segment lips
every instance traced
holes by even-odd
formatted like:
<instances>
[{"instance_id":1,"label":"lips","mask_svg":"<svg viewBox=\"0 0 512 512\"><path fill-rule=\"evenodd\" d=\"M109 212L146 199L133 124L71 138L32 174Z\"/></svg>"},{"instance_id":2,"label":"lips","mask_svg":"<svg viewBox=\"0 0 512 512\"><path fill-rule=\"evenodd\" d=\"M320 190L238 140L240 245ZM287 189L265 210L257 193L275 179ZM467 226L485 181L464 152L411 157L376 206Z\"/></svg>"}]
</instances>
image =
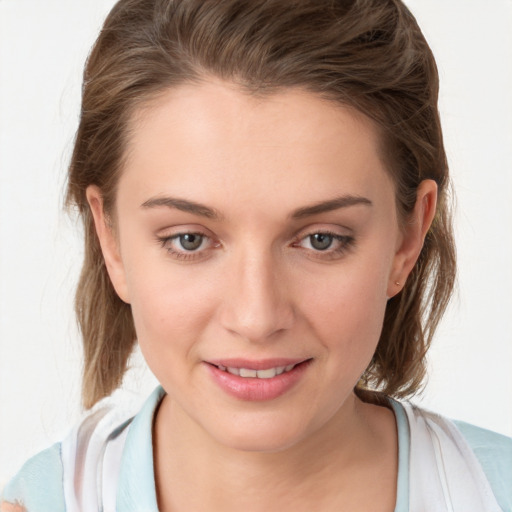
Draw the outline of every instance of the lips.
<instances>
[{"instance_id":1,"label":"lips","mask_svg":"<svg viewBox=\"0 0 512 512\"><path fill-rule=\"evenodd\" d=\"M267 379L276 377L277 375L281 375L282 373L291 371L295 366L295 364L291 364L286 366L279 366L273 367L266 369L257 370L252 368L248 368L228 367L221 365L216 366L221 370L225 371L233 375L236 375L245 378L252 378Z\"/></svg>"},{"instance_id":2,"label":"lips","mask_svg":"<svg viewBox=\"0 0 512 512\"><path fill-rule=\"evenodd\" d=\"M300 381L312 359L279 359L256 361L252 361L237 359L213 361L205 362L208 369L215 383L224 391L230 395L241 400L254 401L272 400L284 394Z\"/></svg>"}]
</instances>

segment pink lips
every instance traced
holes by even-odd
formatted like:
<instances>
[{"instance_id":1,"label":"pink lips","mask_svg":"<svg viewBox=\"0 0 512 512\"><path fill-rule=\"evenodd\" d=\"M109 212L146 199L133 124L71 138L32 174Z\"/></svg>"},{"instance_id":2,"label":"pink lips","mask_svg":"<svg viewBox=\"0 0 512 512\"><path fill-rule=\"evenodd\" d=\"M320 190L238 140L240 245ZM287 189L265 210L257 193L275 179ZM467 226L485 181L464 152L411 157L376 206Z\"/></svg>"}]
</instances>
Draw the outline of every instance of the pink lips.
<instances>
[{"instance_id":1,"label":"pink lips","mask_svg":"<svg viewBox=\"0 0 512 512\"><path fill-rule=\"evenodd\" d=\"M221 389L237 399L249 401L264 401L274 399L284 394L298 382L312 360L296 359L272 359L256 361L252 361L241 359L229 359L227 360L212 360L204 363L213 379ZM270 378L246 377L228 373L227 368L257 370L262 371L275 368L289 367L294 364L292 369L281 373Z\"/></svg>"}]
</instances>

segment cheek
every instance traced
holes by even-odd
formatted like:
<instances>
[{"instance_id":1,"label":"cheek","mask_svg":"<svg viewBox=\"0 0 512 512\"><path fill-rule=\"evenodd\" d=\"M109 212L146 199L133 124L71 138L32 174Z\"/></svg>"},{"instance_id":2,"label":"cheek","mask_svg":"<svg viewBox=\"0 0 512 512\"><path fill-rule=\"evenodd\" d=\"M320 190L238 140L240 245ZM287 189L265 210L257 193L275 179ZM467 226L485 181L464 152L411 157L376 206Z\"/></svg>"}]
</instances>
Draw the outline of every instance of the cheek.
<instances>
[{"instance_id":1,"label":"cheek","mask_svg":"<svg viewBox=\"0 0 512 512\"><path fill-rule=\"evenodd\" d=\"M302 303L308 306L304 315L330 354L339 354L347 367L354 365L357 369L362 363L365 368L374 352L381 333L387 299L388 265L373 261L371 265L363 262L334 272L330 279L321 281L312 279L310 284L302 287L307 293L303 298Z\"/></svg>"},{"instance_id":2,"label":"cheek","mask_svg":"<svg viewBox=\"0 0 512 512\"><path fill-rule=\"evenodd\" d=\"M187 353L193 356L193 347L210 320L214 306L211 288L207 281L198 276L191 277L185 266L168 265L156 262L152 265L132 266L128 280L132 301L132 310L139 344L149 364L153 361L157 364L165 359L167 354Z\"/></svg>"}]
</instances>

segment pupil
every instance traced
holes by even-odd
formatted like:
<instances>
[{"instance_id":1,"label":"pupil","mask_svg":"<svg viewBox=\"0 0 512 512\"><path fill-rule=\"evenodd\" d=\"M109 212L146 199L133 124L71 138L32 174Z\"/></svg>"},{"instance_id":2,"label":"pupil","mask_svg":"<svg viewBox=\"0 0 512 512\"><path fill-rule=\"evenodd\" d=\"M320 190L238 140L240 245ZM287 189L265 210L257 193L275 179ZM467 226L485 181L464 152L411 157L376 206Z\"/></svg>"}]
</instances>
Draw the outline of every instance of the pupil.
<instances>
[{"instance_id":1,"label":"pupil","mask_svg":"<svg viewBox=\"0 0 512 512\"><path fill-rule=\"evenodd\" d=\"M326 250L332 245L333 239L332 235L325 234L319 233L310 236L310 240L312 247L318 250Z\"/></svg>"},{"instance_id":2,"label":"pupil","mask_svg":"<svg viewBox=\"0 0 512 512\"><path fill-rule=\"evenodd\" d=\"M183 248L187 250L195 250L199 248L202 242L202 238L200 235L192 234L185 234L180 236L180 243Z\"/></svg>"}]
</instances>

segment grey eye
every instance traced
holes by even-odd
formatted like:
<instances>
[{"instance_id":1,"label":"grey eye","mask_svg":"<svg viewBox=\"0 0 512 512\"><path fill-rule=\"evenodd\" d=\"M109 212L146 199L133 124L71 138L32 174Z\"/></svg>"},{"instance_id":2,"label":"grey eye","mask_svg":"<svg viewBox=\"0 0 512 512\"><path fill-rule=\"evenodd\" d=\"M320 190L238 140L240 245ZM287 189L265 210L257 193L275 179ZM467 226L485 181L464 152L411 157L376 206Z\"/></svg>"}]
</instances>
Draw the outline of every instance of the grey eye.
<instances>
[{"instance_id":1,"label":"grey eye","mask_svg":"<svg viewBox=\"0 0 512 512\"><path fill-rule=\"evenodd\" d=\"M203 236L198 234L189 233L187 234L183 234L179 236L179 243L183 249L189 251L193 251L198 249L202 245L203 241Z\"/></svg>"},{"instance_id":2,"label":"grey eye","mask_svg":"<svg viewBox=\"0 0 512 512\"><path fill-rule=\"evenodd\" d=\"M316 233L309 236L311 247L317 250L322 251L328 249L332 245L334 237L331 235L323 233Z\"/></svg>"}]
</instances>

